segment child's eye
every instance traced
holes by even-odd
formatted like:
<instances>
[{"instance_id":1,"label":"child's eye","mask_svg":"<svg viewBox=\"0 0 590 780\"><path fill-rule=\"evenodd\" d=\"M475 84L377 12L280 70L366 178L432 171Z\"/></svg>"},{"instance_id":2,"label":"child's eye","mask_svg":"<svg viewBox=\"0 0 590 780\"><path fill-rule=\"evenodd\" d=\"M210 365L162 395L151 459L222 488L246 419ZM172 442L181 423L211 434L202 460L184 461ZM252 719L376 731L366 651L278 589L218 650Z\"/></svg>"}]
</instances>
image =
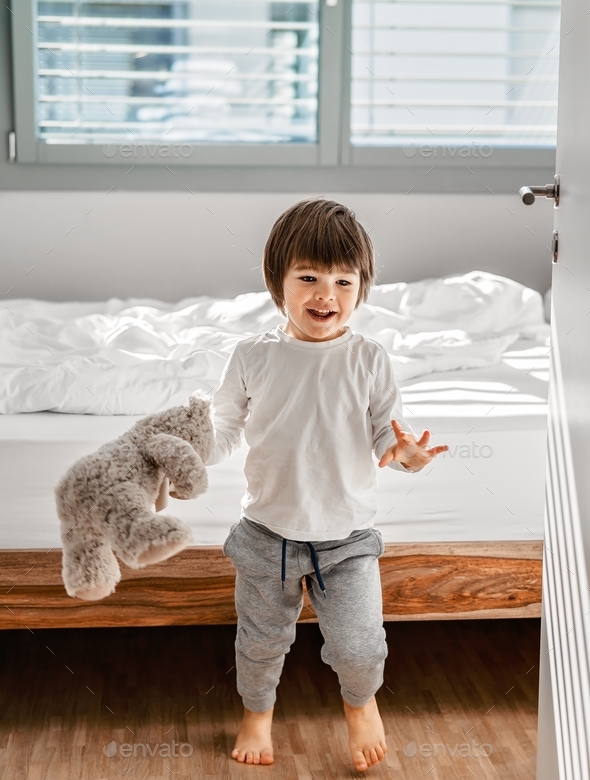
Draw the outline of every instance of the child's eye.
<instances>
[{"instance_id":1,"label":"child's eye","mask_svg":"<svg viewBox=\"0 0 590 780\"><path fill-rule=\"evenodd\" d=\"M315 282L318 280L313 276L300 276L299 278L303 280L304 282L306 281ZM343 282L344 284L340 286L346 286L350 284L350 282L345 279L340 279L339 282Z\"/></svg>"},{"instance_id":2,"label":"child's eye","mask_svg":"<svg viewBox=\"0 0 590 780\"><path fill-rule=\"evenodd\" d=\"M339 280L338 284L339 283L342 283L342 286L346 286L352 284L347 280Z\"/></svg>"}]
</instances>

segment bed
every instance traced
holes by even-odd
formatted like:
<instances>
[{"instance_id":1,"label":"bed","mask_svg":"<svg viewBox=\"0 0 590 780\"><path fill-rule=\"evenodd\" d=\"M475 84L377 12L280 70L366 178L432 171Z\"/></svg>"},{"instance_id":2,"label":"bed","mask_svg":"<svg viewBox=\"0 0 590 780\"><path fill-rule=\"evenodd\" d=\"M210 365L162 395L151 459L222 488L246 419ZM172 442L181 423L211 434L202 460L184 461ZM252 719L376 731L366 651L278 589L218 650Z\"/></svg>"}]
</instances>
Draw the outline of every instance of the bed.
<instances>
[{"instance_id":1,"label":"bed","mask_svg":"<svg viewBox=\"0 0 590 780\"><path fill-rule=\"evenodd\" d=\"M542 296L512 281L481 272L414 284L377 286L355 326L376 336L396 359L407 418L417 432L429 428L433 442L449 444L449 451L418 475L403 475L391 469L378 470L376 525L382 532L387 546L380 562L386 620L540 617L549 333L542 313ZM200 348L206 351L206 370L212 373L205 378L202 359L199 377L182 376L166 397L161 397L161 372L153 372L157 388L140 414L128 414L129 395L110 376L110 397L104 388L102 402L111 409L81 413L81 386L59 387L54 368L67 362L83 375L80 363L72 359L97 355L88 344L68 343L67 354L57 355L58 347L75 322L90 332L85 317L118 317L118 328L109 323L110 346L130 302L77 305L65 328L59 317L67 303L46 307L43 329L30 317L34 301L9 302L15 320L0 322L8 330L8 343L19 345L20 363L5 356L0 378L4 406L0 411L0 457L4 499L0 508L0 587L4 598L0 625L6 628L234 623L233 570L220 548L231 524L238 520L245 483L242 471L245 448L225 462L209 468L209 488L206 494L188 503L170 498L167 511L191 525L195 544L169 561L135 572L121 564L123 578L114 594L102 602L84 603L67 597L62 583L59 529L52 488L73 461L116 437L145 413L186 401L186 388L213 386L244 312L256 310L258 329L274 325L264 292L253 302L237 301L242 315L221 330L210 325ZM38 374L30 380L34 392L23 392L27 381L20 330L39 331L39 345L52 347L57 356L45 365L28 343L28 363ZM456 297L437 312L435 288L450 278L477 290L460 312ZM300 621L314 621L316 618L307 596ZM520 302L514 311L498 311L511 295ZM95 379L106 371L104 342ZM126 349L117 346L115 364L120 368ZM36 395L43 378L48 377L44 398ZM57 411L50 394L55 391L62 407ZM186 305L168 308L176 316ZM96 403L98 381L90 385ZM104 315L107 305L120 313ZM217 346L202 346L210 336ZM133 366L145 371L146 361ZM178 340L169 346L178 353ZM123 381L137 382L136 374Z\"/></svg>"}]
</instances>

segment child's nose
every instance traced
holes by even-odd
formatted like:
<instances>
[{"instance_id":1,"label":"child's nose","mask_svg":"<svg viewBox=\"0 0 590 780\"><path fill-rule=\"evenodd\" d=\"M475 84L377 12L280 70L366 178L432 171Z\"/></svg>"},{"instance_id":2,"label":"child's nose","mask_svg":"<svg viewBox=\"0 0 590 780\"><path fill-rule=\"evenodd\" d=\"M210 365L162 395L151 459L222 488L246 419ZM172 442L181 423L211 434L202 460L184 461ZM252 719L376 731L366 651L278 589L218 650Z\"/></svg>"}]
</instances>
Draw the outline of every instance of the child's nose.
<instances>
[{"instance_id":1,"label":"child's nose","mask_svg":"<svg viewBox=\"0 0 590 780\"><path fill-rule=\"evenodd\" d=\"M323 300L333 300L335 296L335 292L333 287L328 282L318 287L317 292L317 298Z\"/></svg>"}]
</instances>

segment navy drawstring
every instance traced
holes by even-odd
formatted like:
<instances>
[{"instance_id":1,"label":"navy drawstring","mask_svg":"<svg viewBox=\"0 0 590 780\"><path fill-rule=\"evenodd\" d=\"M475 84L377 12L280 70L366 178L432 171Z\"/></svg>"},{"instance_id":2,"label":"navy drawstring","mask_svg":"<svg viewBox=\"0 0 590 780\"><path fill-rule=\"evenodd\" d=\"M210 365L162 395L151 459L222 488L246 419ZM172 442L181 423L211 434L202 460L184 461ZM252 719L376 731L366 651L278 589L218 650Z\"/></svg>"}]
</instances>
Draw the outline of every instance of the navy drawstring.
<instances>
[{"instance_id":1,"label":"navy drawstring","mask_svg":"<svg viewBox=\"0 0 590 780\"><path fill-rule=\"evenodd\" d=\"M316 551L311 542L307 542L308 547L309 547L312 560L320 588L323 592L324 598L327 598L326 590L324 584L319 567Z\"/></svg>"},{"instance_id":2,"label":"navy drawstring","mask_svg":"<svg viewBox=\"0 0 590 780\"><path fill-rule=\"evenodd\" d=\"M327 598L327 594L323 579L320 570L316 550L311 542L306 542L309 548L314 569L320 588L322 591L324 598ZM287 539L283 537L282 546L281 579L281 584L282 590L285 590L286 568L286 555Z\"/></svg>"}]
</instances>

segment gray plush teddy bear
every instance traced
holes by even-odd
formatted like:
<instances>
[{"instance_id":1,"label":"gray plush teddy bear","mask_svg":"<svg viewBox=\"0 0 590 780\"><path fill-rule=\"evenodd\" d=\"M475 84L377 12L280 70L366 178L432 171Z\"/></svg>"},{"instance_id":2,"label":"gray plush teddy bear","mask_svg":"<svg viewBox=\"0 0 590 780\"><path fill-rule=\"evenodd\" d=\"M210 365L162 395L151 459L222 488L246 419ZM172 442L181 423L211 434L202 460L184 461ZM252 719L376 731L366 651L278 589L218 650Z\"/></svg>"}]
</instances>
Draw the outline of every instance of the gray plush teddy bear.
<instances>
[{"instance_id":1,"label":"gray plush teddy bear","mask_svg":"<svg viewBox=\"0 0 590 780\"><path fill-rule=\"evenodd\" d=\"M207 485L206 463L214 443L214 430L211 418L210 400L199 392L190 397L189 406L178 406L143 418L117 439L100 447L97 451L78 460L66 473L54 489L63 547L62 576L68 595L86 600L99 600L111 594L122 577L114 552L129 567L137 569L168 559L186 547L191 542L191 531L186 524L175 518L156 513L166 505L168 494L181 499L193 498L205 492Z\"/></svg>"}]
</instances>

